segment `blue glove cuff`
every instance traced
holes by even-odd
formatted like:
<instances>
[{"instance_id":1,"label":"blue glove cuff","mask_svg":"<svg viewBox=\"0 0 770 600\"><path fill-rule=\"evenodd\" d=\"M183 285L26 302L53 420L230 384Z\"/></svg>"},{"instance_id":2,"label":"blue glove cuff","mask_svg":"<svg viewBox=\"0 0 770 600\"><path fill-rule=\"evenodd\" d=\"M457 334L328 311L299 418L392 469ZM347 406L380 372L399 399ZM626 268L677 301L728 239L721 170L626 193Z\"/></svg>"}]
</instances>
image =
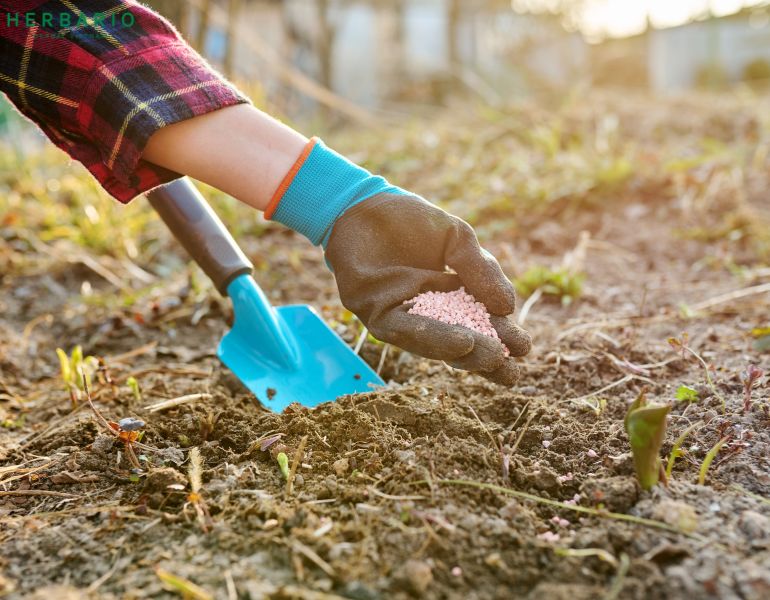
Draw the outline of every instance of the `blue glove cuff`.
<instances>
[{"instance_id":1,"label":"blue glove cuff","mask_svg":"<svg viewBox=\"0 0 770 600\"><path fill-rule=\"evenodd\" d=\"M266 212L266 216L304 235L315 245L322 245L325 249L335 221L350 207L376 194L384 193L407 195L406 191L391 185L383 178L372 174L329 148L319 138L313 138L308 145L310 149L305 151L282 183Z\"/></svg>"}]
</instances>

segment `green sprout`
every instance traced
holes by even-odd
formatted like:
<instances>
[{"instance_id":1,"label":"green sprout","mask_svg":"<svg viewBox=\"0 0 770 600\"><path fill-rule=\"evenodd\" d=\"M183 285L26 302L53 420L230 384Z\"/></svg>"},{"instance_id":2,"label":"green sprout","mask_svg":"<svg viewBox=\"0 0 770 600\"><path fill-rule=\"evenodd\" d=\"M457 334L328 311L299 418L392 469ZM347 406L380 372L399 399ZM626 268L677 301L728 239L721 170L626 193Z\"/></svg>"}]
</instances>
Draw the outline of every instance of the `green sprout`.
<instances>
[{"instance_id":1,"label":"green sprout","mask_svg":"<svg viewBox=\"0 0 770 600\"><path fill-rule=\"evenodd\" d=\"M522 296L529 297L538 290L543 294L557 297L565 306L581 296L583 283L586 276L582 273L575 273L565 268L553 269L540 266L533 266L514 281L515 288Z\"/></svg>"},{"instance_id":2,"label":"green sprout","mask_svg":"<svg viewBox=\"0 0 770 600\"><path fill-rule=\"evenodd\" d=\"M659 454L662 443L665 436L667 415L671 406L658 404L647 404L644 389L629 408L624 423L629 438L638 480L643 489L648 490L655 486L658 482L662 471L662 466Z\"/></svg>"},{"instance_id":3,"label":"green sprout","mask_svg":"<svg viewBox=\"0 0 770 600\"><path fill-rule=\"evenodd\" d=\"M669 455L665 471L667 480L671 477L674 464L677 458L684 455L685 451L681 449L681 446L688 435L695 429L701 425L701 422L697 422L692 425L683 431L681 435L677 438L673 445L672 449Z\"/></svg>"},{"instance_id":4,"label":"green sprout","mask_svg":"<svg viewBox=\"0 0 770 600\"><path fill-rule=\"evenodd\" d=\"M70 356L62 349L57 347L56 352L59 360L61 377L64 384L65 388L69 393L73 408L80 402L81 394L84 390L84 382L90 385L92 376L98 369L98 359L92 356L83 357L82 349L80 345L76 345L72 350Z\"/></svg>"},{"instance_id":5,"label":"green sprout","mask_svg":"<svg viewBox=\"0 0 770 600\"><path fill-rule=\"evenodd\" d=\"M680 385L677 390L675 397L677 401L682 402L693 403L699 401L699 395L698 391L693 388L686 385Z\"/></svg>"},{"instance_id":6,"label":"green sprout","mask_svg":"<svg viewBox=\"0 0 770 600\"><path fill-rule=\"evenodd\" d=\"M187 600L213 600L214 596L206 590L186 579L163 569L157 566L155 570L157 576L162 582L166 588L177 593Z\"/></svg>"},{"instance_id":7,"label":"green sprout","mask_svg":"<svg viewBox=\"0 0 770 600\"><path fill-rule=\"evenodd\" d=\"M724 437L717 442L707 453L700 467L698 481L699 485L705 485L706 476L710 466L716 456L729 438Z\"/></svg>"},{"instance_id":8,"label":"green sprout","mask_svg":"<svg viewBox=\"0 0 770 600\"><path fill-rule=\"evenodd\" d=\"M712 368L694 349L689 346L689 335L684 331L680 337L681 338L669 337L667 341L674 350L681 353L682 358L685 358L685 353L688 353L698 361L704 370L706 381L713 395L721 402L722 408L722 413L726 413L726 399L719 391L714 381L711 376L711 372Z\"/></svg>"},{"instance_id":9,"label":"green sprout","mask_svg":"<svg viewBox=\"0 0 770 600\"><path fill-rule=\"evenodd\" d=\"M22 428L26 420L26 414L22 414L15 419L7 417L0 419L0 427L12 430Z\"/></svg>"},{"instance_id":10,"label":"green sprout","mask_svg":"<svg viewBox=\"0 0 770 600\"><path fill-rule=\"evenodd\" d=\"M289 469L289 463L287 454L285 452L281 452L277 454L276 459L284 479L288 480L290 474Z\"/></svg>"},{"instance_id":11,"label":"green sprout","mask_svg":"<svg viewBox=\"0 0 770 600\"><path fill-rule=\"evenodd\" d=\"M140 389L138 382L135 377L129 376L126 381L126 384L132 392L135 399L137 403L142 403L142 397Z\"/></svg>"}]
</instances>

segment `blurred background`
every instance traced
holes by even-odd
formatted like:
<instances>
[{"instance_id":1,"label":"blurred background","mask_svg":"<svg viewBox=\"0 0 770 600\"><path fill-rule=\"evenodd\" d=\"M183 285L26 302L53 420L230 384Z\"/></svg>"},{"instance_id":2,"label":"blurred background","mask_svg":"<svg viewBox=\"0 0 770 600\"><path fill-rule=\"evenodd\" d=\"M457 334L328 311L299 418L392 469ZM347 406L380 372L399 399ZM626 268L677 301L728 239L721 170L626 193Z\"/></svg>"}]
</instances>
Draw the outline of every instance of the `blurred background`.
<instances>
[{"instance_id":1,"label":"blurred background","mask_svg":"<svg viewBox=\"0 0 770 600\"><path fill-rule=\"evenodd\" d=\"M748 89L761 94L770 83L770 2L764 0L381 0L154 0L145 2L169 18L189 42L214 65L235 80L260 104L287 118L303 121L320 117L321 127L335 126L344 120L371 123L373 115L418 116L458 99L472 99L494 108L529 99L544 101L563 98L565 92L608 89L667 97L694 92L718 93ZM8 105L0 99L0 129L9 118Z\"/></svg>"},{"instance_id":2,"label":"blurred background","mask_svg":"<svg viewBox=\"0 0 770 600\"><path fill-rule=\"evenodd\" d=\"M686 263L686 269L722 269L733 275L748 265L770 263L770 213L765 195L770 176L770 1L742 0L314 0L153 0L146 2L169 18L192 45L240 86L257 105L308 135L317 135L356 162L466 219L515 280L524 298L538 288L568 304L581 294L582 266L564 258L579 242L581 230L605 236L612 210L620 223L652 218L643 234L656 239L662 222L673 245L694 239L705 245L701 257ZM115 257L162 276L178 272L185 260L142 199L123 207L108 196L83 169L53 147L36 128L22 120L0 96L0 283L5 272L45 273L68 266L60 258L87 254L107 262ZM261 270L262 283L282 301L336 299L320 253L300 239L287 253L284 230L214 188L200 187ZM109 295L119 280L143 294L163 294L156 281L113 264L121 273L97 290L98 276L85 289L77 276L71 282L90 302L126 306L140 301L141 296ZM307 285L287 289L285 270L308 276ZM642 239L638 252L647 253L651 246Z\"/></svg>"},{"instance_id":3,"label":"blurred background","mask_svg":"<svg viewBox=\"0 0 770 600\"><path fill-rule=\"evenodd\" d=\"M696 90L723 91L736 86L765 87L770 81L770 6L763 0L394 0L156 0L148 3L171 19L187 39L214 64L239 81L257 82L265 95L292 116L325 106L350 117L362 116L347 101L369 110L413 111L425 106L444 104L457 95L475 96L494 106L518 98L595 86L616 87L667 95Z\"/></svg>"}]
</instances>

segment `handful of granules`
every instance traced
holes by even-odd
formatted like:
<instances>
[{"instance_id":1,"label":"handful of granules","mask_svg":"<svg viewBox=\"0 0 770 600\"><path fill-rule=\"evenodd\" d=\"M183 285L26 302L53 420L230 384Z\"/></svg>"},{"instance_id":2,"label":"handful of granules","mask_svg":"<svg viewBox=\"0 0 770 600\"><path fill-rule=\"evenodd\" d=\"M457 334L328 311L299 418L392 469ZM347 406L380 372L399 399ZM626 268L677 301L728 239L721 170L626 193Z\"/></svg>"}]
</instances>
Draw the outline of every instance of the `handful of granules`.
<instances>
[{"instance_id":1,"label":"handful of granules","mask_svg":"<svg viewBox=\"0 0 770 600\"><path fill-rule=\"evenodd\" d=\"M471 295L466 292L464 286L456 290L449 292L425 292L403 303L408 304L415 304L408 310L408 314L414 314L432 318L451 325L460 325L502 342L491 322L489 313L483 303L479 302ZM508 348L503 344L505 357L510 355Z\"/></svg>"}]
</instances>

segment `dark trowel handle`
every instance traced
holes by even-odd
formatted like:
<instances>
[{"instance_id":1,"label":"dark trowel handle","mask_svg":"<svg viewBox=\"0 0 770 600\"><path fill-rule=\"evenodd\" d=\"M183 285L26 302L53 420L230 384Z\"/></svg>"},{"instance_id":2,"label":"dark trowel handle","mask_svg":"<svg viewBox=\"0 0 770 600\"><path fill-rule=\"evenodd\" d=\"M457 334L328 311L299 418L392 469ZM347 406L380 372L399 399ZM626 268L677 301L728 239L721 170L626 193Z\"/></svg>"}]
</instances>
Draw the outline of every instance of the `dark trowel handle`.
<instances>
[{"instance_id":1,"label":"dark trowel handle","mask_svg":"<svg viewBox=\"0 0 770 600\"><path fill-rule=\"evenodd\" d=\"M185 177L158 188L147 194L150 203L191 256L211 279L222 294L227 296L227 286L238 275L252 272L253 265L240 249L224 225L189 179Z\"/></svg>"}]
</instances>

